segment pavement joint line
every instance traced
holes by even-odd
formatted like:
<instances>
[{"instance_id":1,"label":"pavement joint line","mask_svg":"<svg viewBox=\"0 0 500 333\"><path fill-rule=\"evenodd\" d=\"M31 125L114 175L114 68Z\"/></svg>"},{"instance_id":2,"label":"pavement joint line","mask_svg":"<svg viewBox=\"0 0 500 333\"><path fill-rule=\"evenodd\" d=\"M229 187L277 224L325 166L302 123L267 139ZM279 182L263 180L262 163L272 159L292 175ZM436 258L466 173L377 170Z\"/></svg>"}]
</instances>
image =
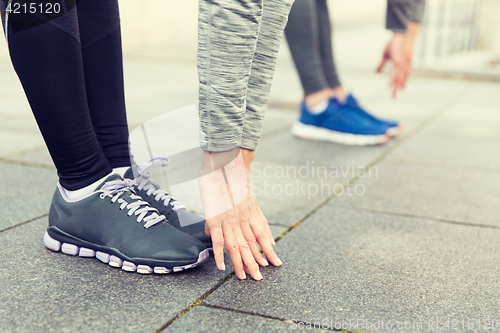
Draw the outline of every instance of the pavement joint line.
<instances>
[{"instance_id":1,"label":"pavement joint line","mask_svg":"<svg viewBox=\"0 0 500 333\"><path fill-rule=\"evenodd\" d=\"M44 150L45 146L37 146L37 147L26 149L14 152L0 156L2 158L13 158L24 155L30 153L38 152Z\"/></svg>"},{"instance_id":2,"label":"pavement joint line","mask_svg":"<svg viewBox=\"0 0 500 333\"><path fill-rule=\"evenodd\" d=\"M15 160L8 158L0 157L0 162L2 163L18 165L25 166L41 168L53 170L56 170L56 167L53 165L41 163L31 162L27 161Z\"/></svg>"},{"instance_id":3,"label":"pavement joint line","mask_svg":"<svg viewBox=\"0 0 500 333\"><path fill-rule=\"evenodd\" d=\"M23 225L25 225L29 223L33 222L37 220L48 216L48 213L42 215L31 219L20 223L6 228L2 230L0 230L0 234L4 233L5 232Z\"/></svg>"},{"instance_id":4,"label":"pavement joint line","mask_svg":"<svg viewBox=\"0 0 500 333\"><path fill-rule=\"evenodd\" d=\"M357 211L362 211L376 214L394 216L413 218L414 219L427 220L444 223L465 226L483 228L491 229L495 229L499 230L500 226L491 225L474 223L475 222L458 221L449 219L432 217L432 216L417 215L408 213L403 213L387 211L358 207L349 206L341 205L336 206L339 207L350 210Z\"/></svg>"},{"instance_id":5,"label":"pavement joint line","mask_svg":"<svg viewBox=\"0 0 500 333\"><path fill-rule=\"evenodd\" d=\"M215 291L228 281L229 281L234 274L234 271L229 274L223 278L200 297L180 312L173 318L168 321L161 327L155 333L160 333L166 329L170 326L176 321L185 315L194 308L201 305L203 301Z\"/></svg>"},{"instance_id":6,"label":"pavement joint line","mask_svg":"<svg viewBox=\"0 0 500 333\"><path fill-rule=\"evenodd\" d=\"M283 224L273 223L267 223L271 226L272 224L272 226L285 227L289 227L290 225Z\"/></svg>"},{"instance_id":7,"label":"pavement joint line","mask_svg":"<svg viewBox=\"0 0 500 333\"><path fill-rule=\"evenodd\" d=\"M387 163L397 165L402 165L406 164L414 166L418 166L444 169L458 170L462 170L478 172L485 173L500 174L500 169L496 168L482 167L466 165L459 165L447 163L442 163L427 161L409 160L394 158L390 158L385 159L383 163Z\"/></svg>"},{"instance_id":8,"label":"pavement joint line","mask_svg":"<svg viewBox=\"0 0 500 333\"><path fill-rule=\"evenodd\" d=\"M203 302L199 305L209 308L217 309L244 315L247 315L267 319L275 320L280 321L286 323L293 323L291 322L306 324L310 323L310 322L298 320L294 320L277 317L272 316L258 313L257 312L249 311L238 309L217 305L216 305ZM320 326L318 329L327 331L344 332L349 332L351 331L333 329L329 328L324 328Z\"/></svg>"},{"instance_id":9,"label":"pavement joint line","mask_svg":"<svg viewBox=\"0 0 500 333\"><path fill-rule=\"evenodd\" d=\"M500 82L500 73L493 73L469 71L451 70L436 70L421 68L414 68L412 71L412 77L428 79L454 80L458 81L481 82L488 82L493 83ZM349 72L355 74L362 74L373 73L373 71L365 68L361 68L350 65L343 65L343 72ZM389 77L389 73L384 73L381 74Z\"/></svg>"},{"instance_id":10,"label":"pavement joint line","mask_svg":"<svg viewBox=\"0 0 500 333\"><path fill-rule=\"evenodd\" d=\"M430 69L420 68L415 68L413 71L415 77L426 78L431 78L452 79L465 81L486 82L491 82L496 83L500 82L500 73L496 72L492 73L485 71L474 71L446 70Z\"/></svg>"}]
</instances>

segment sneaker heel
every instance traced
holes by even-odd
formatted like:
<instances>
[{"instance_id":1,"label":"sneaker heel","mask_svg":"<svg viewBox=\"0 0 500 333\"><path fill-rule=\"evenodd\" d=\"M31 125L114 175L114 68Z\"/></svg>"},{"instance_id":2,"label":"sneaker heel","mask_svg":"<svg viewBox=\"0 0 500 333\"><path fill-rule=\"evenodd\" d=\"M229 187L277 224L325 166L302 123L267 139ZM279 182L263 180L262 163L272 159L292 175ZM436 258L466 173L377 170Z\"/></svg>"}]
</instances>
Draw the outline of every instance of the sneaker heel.
<instances>
[{"instance_id":1,"label":"sneaker heel","mask_svg":"<svg viewBox=\"0 0 500 333\"><path fill-rule=\"evenodd\" d=\"M60 251L61 247L61 243L58 241L52 238L48 233L49 232L45 232L44 237L44 243L47 248L51 250L56 252Z\"/></svg>"}]
</instances>

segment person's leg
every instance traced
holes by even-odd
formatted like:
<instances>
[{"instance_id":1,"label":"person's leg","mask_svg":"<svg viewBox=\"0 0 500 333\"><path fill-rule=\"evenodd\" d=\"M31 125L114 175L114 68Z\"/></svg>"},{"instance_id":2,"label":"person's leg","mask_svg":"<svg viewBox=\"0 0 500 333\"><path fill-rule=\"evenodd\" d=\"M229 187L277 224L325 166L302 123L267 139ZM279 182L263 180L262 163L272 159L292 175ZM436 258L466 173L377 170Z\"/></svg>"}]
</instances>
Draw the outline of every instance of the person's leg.
<instances>
[{"instance_id":1,"label":"person's leg","mask_svg":"<svg viewBox=\"0 0 500 333\"><path fill-rule=\"evenodd\" d=\"M6 34L12 61L23 86L36 119L59 173L60 181L53 196L48 218L49 225L44 237L44 245L51 250L86 257L94 257L114 267L121 267L125 270L148 274L154 272L161 274L193 267L208 258L208 252L202 243L164 222L165 218L132 191L129 183L116 174L110 175L112 169L103 153L94 130L88 106L84 68L76 8L56 18L29 17L11 14L6 18ZM0 6L4 13L6 6ZM100 59L106 63L108 59Z\"/></svg>"},{"instance_id":2,"label":"person's leg","mask_svg":"<svg viewBox=\"0 0 500 333\"><path fill-rule=\"evenodd\" d=\"M288 23L285 29L285 33L295 66L300 78L304 92L306 105L310 108L320 106L332 96L330 87L323 68L320 40L320 27L318 23L318 13L316 0L296 0L290 12Z\"/></svg>"},{"instance_id":3,"label":"person's leg","mask_svg":"<svg viewBox=\"0 0 500 333\"><path fill-rule=\"evenodd\" d=\"M292 128L292 133L299 138L336 142L348 144L377 144L387 141L386 130L384 126L375 125L350 110L339 110L336 102L345 99L346 95L337 76L333 57L329 16L326 0L297 0L290 13L289 22L285 31L292 55L303 86L305 95L304 102L301 107L301 114L299 119Z\"/></svg>"},{"instance_id":4,"label":"person's leg","mask_svg":"<svg viewBox=\"0 0 500 333\"><path fill-rule=\"evenodd\" d=\"M109 164L113 168L130 166L131 162L129 154L128 131L125 104L121 39L119 11L117 0L87 0L78 2L78 18L83 62L86 93L90 115L97 139Z\"/></svg>"},{"instance_id":5,"label":"person's leg","mask_svg":"<svg viewBox=\"0 0 500 333\"><path fill-rule=\"evenodd\" d=\"M28 21L25 17L14 14L9 15L6 30L7 39L12 62L21 82L37 122L58 172L60 183L66 190L77 190L93 183L110 173L111 168L103 153L96 136L89 111L84 76L84 65L79 37L77 13L75 7L67 13L51 21L23 29L23 24ZM5 17L5 7L2 7L2 16Z\"/></svg>"},{"instance_id":6,"label":"person's leg","mask_svg":"<svg viewBox=\"0 0 500 333\"><path fill-rule=\"evenodd\" d=\"M338 75L335 63L332 44L332 36L331 32L332 28L328 9L327 0L316 0L317 22L319 33L319 41L320 51L323 69L324 74L329 86L332 90L332 94L340 100L345 100L347 93L342 86Z\"/></svg>"},{"instance_id":7,"label":"person's leg","mask_svg":"<svg viewBox=\"0 0 500 333\"><path fill-rule=\"evenodd\" d=\"M321 56L323 67L323 71L330 87L332 95L341 110L345 112L350 112L345 109L354 109L358 115L361 115L361 120L379 124L381 123L387 127L391 136L399 135L402 129L397 122L384 120L376 118L361 107L355 98L344 89L340 82L336 68L332 44L331 23L327 4L327 0L315 0L317 5L316 7L317 11L319 34Z\"/></svg>"}]
</instances>

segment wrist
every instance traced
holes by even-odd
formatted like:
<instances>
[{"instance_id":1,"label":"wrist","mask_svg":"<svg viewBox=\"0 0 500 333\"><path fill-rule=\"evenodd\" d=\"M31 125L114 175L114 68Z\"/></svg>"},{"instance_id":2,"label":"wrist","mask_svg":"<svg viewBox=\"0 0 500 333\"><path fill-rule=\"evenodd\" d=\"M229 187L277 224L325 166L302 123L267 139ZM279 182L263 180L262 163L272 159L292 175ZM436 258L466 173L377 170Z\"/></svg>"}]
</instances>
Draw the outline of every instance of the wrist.
<instances>
[{"instance_id":1,"label":"wrist","mask_svg":"<svg viewBox=\"0 0 500 333\"><path fill-rule=\"evenodd\" d=\"M409 41L414 42L414 41L416 38L420 25L419 23L415 22L411 22L408 24L408 28L407 31L405 35L405 39L406 39Z\"/></svg>"},{"instance_id":2,"label":"wrist","mask_svg":"<svg viewBox=\"0 0 500 333\"><path fill-rule=\"evenodd\" d=\"M247 173L248 175L251 171L251 166L253 161L255 157L256 151L254 150L250 150L243 148L241 148L241 151L245 167Z\"/></svg>"},{"instance_id":3,"label":"wrist","mask_svg":"<svg viewBox=\"0 0 500 333\"><path fill-rule=\"evenodd\" d=\"M213 152L203 151L201 175L206 175L210 173L216 172L220 171L222 167L229 170L232 169L235 160L240 152L240 148L237 148L230 151L222 152Z\"/></svg>"}]
</instances>

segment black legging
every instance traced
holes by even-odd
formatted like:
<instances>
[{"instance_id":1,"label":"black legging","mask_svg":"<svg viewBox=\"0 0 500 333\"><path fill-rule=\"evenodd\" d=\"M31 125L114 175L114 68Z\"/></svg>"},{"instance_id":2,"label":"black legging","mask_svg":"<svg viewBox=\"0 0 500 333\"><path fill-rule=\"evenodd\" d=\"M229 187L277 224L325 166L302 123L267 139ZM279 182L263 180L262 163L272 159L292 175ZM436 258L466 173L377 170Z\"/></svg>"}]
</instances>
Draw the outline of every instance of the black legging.
<instances>
[{"instance_id":1,"label":"black legging","mask_svg":"<svg viewBox=\"0 0 500 333\"><path fill-rule=\"evenodd\" d=\"M58 172L61 185L68 190L76 190L88 185L107 175L115 167L129 166L128 131L124 98L123 70L119 14L117 0L82 0L73 8L67 4L72 1L65 1L62 10L68 10L65 14L44 23L32 24L26 28L26 24L41 19L33 16L10 14L8 19L7 38L12 62L21 82L37 122ZM2 17L5 17L5 3L2 7Z\"/></svg>"},{"instance_id":2,"label":"black legging","mask_svg":"<svg viewBox=\"0 0 500 333\"><path fill-rule=\"evenodd\" d=\"M336 71L332 49L331 28L327 4L326 0L296 0L291 10L285 32L288 44L290 48L295 65L299 74L304 91L306 95L328 88L334 88L341 85Z\"/></svg>"}]
</instances>

